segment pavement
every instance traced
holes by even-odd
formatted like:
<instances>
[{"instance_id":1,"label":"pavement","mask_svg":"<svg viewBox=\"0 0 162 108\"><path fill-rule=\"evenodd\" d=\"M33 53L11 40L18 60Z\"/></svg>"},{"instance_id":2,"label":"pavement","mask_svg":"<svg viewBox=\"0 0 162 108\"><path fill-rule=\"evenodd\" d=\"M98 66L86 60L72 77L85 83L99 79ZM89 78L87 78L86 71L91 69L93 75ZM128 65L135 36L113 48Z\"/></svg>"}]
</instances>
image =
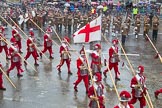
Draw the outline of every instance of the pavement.
<instances>
[{"instance_id":1,"label":"pavement","mask_svg":"<svg viewBox=\"0 0 162 108\"><path fill-rule=\"evenodd\" d=\"M59 47L57 45L53 45L54 59L50 61L44 57L42 59L39 59L39 66L35 68L32 56L26 61L32 66L31 68L28 64L26 69L23 64L23 68L25 71L22 78L17 78L16 69L11 72L10 77L13 82L17 88L13 88L10 83L6 79L3 75L4 82L4 86L8 89L5 91L0 91L0 108L88 108L89 100L86 93L83 82L78 86L78 93L74 93L73 84L76 79L77 79L77 75L76 60L78 56L75 52L71 52L72 56L71 68L73 75L69 76L67 73L67 69L66 65L63 65L61 75L58 75L58 72L56 68L60 61L59 51ZM160 94L157 101L154 97L154 91L162 87L162 78L161 80L162 72L162 67L159 59L154 59L155 51L149 42L144 40L142 35L136 40L134 36L131 29L130 35L128 37L124 48L127 53L139 54L141 56L128 56L129 60L132 65L134 70L137 70L137 65L144 65L145 68L146 84L154 106L154 108L162 108L162 97ZM121 75L120 74L121 81L116 82L116 84L118 91L126 90L131 91L130 85L130 81L133 76L132 72L128 63L125 57L121 55L121 63L119 63L119 68ZM113 84L110 77L108 72L108 78L103 80L105 87L106 104L106 108L112 108L119 103ZM162 25L160 25L158 39L156 43L154 43L158 50L161 55L162 53L162 44L161 46L162 40ZM103 39L101 43L102 45L102 52L107 53L108 49L111 45L110 41L111 41L113 37L106 35L109 41L108 45ZM38 41L38 48L41 49L43 48L43 34L38 33L38 30L34 30L35 34ZM6 65L6 61L1 57L6 55L3 52L0 57L0 59L6 71L9 65ZM22 56L24 57L26 54L26 41L22 39L23 52ZM82 44L73 44L72 42L71 46L78 51L81 49ZM7 38L11 38L11 29L10 26L7 30ZM60 43L55 35L53 35L53 40L57 42L60 46ZM85 48L89 50L89 44L85 44ZM135 108L139 108L139 104L138 101L136 105L135 103ZM114 78L114 71L112 70L111 72ZM119 48L119 53L122 53L121 48ZM126 65L122 68L122 62ZM102 69L103 71L106 67L104 65ZM104 56L108 59L108 54ZM63 34L58 34L64 36L65 34L64 32ZM49 57L48 53L44 54ZM25 30L26 34L29 31ZM21 35L25 38L26 39L25 35ZM120 35L118 38L121 39ZM141 29L141 33L142 34L142 28ZM150 32L151 35L151 29Z\"/></svg>"}]
</instances>

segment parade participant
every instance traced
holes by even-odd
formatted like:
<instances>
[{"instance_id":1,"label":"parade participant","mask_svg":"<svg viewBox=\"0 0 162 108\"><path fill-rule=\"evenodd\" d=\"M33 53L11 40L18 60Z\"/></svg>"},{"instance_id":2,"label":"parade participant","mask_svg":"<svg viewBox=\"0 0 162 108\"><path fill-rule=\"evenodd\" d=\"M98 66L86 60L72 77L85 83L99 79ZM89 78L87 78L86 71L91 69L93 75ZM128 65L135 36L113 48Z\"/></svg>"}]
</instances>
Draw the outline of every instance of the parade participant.
<instances>
[{"instance_id":1,"label":"parade participant","mask_svg":"<svg viewBox=\"0 0 162 108\"><path fill-rule=\"evenodd\" d=\"M34 37L33 38L30 34L29 36L31 37L28 38L26 43L27 47L27 53L24 59L26 60L30 57L31 53L35 61L34 65L37 66L39 66L38 62L37 64L38 56L37 49L36 49ZM24 61L24 64L27 65L26 61Z\"/></svg>"},{"instance_id":2,"label":"parade participant","mask_svg":"<svg viewBox=\"0 0 162 108\"><path fill-rule=\"evenodd\" d=\"M130 87L132 88L132 93L131 91L132 95L132 98L129 102L129 104L135 104L137 100L138 99L140 103L140 108L144 108L146 105L146 101L144 97L145 94L146 96L146 88L145 81L146 79L144 75L143 76L144 70L144 66L138 66L138 70L136 76L135 76L132 78Z\"/></svg>"},{"instance_id":3,"label":"parade participant","mask_svg":"<svg viewBox=\"0 0 162 108\"><path fill-rule=\"evenodd\" d=\"M159 89L154 92L154 94L156 99L158 99L158 95L162 93L162 88Z\"/></svg>"},{"instance_id":4,"label":"parade participant","mask_svg":"<svg viewBox=\"0 0 162 108\"><path fill-rule=\"evenodd\" d=\"M3 85L3 77L2 79L3 74L2 71L0 69L0 90L4 90L5 92L6 89ZM0 64L0 68L2 69L3 68L1 62Z\"/></svg>"},{"instance_id":5,"label":"parade participant","mask_svg":"<svg viewBox=\"0 0 162 108\"><path fill-rule=\"evenodd\" d=\"M106 72L107 74L107 72L112 70L112 68L114 68L115 74L115 78L116 80L120 80L121 79L117 76L121 74L120 73L118 67L118 62L120 62L119 56L118 53L118 48L117 43L118 45L118 41L119 40L115 39L112 41L113 45L109 50L109 70L108 67L105 71L104 69L104 73L103 73L106 79L107 77Z\"/></svg>"},{"instance_id":6,"label":"parade participant","mask_svg":"<svg viewBox=\"0 0 162 108\"><path fill-rule=\"evenodd\" d=\"M79 22L78 23L79 19L79 14L75 14L74 17L73 29L74 33L77 29L77 26Z\"/></svg>"},{"instance_id":7,"label":"parade participant","mask_svg":"<svg viewBox=\"0 0 162 108\"><path fill-rule=\"evenodd\" d=\"M88 93L89 84L88 73L88 69L87 62L85 54L84 49L83 50L84 46L80 51L80 55L81 55L77 60L77 65L78 73L77 71L78 77L79 78L75 81L74 85L74 89L77 93L78 91L77 86L83 79L86 90L86 93Z\"/></svg>"},{"instance_id":8,"label":"parade participant","mask_svg":"<svg viewBox=\"0 0 162 108\"><path fill-rule=\"evenodd\" d=\"M72 23L72 14L71 14L69 15L68 16L68 35L71 35L71 31Z\"/></svg>"},{"instance_id":9,"label":"parade participant","mask_svg":"<svg viewBox=\"0 0 162 108\"><path fill-rule=\"evenodd\" d=\"M4 50L6 55L6 59L10 59L8 57L8 50L7 43L4 41L6 41L6 37L4 35L4 29L1 29L0 27L0 54L4 48Z\"/></svg>"},{"instance_id":10,"label":"parade participant","mask_svg":"<svg viewBox=\"0 0 162 108\"><path fill-rule=\"evenodd\" d=\"M65 28L65 33L67 31L68 25L68 14L65 14L63 18L64 20L63 19L63 24ZM76 23L75 19L74 22ZM74 29L74 28L73 27L73 29Z\"/></svg>"},{"instance_id":11,"label":"parade participant","mask_svg":"<svg viewBox=\"0 0 162 108\"><path fill-rule=\"evenodd\" d=\"M50 33L52 32L50 28L49 27L46 31L46 33L44 35L44 49L41 51L40 56L42 59L42 53L45 53L48 49L50 56L50 57L48 58L53 59L52 54L53 54L52 49L52 39Z\"/></svg>"},{"instance_id":12,"label":"parade participant","mask_svg":"<svg viewBox=\"0 0 162 108\"><path fill-rule=\"evenodd\" d=\"M128 25L125 21L121 28L122 39L121 39L123 47L125 45L125 41L128 34Z\"/></svg>"},{"instance_id":13,"label":"parade participant","mask_svg":"<svg viewBox=\"0 0 162 108\"><path fill-rule=\"evenodd\" d=\"M145 39L148 40L146 36L147 35L148 35L150 27L149 20L150 19L146 17L144 20L144 30L143 34Z\"/></svg>"},{"instance_id":14,"label":"parade participant","mask_svg":"<svg viewBox=\"0 0 162 108\"><path fill-rule=\"evenodd\" d=\"M153 27L152 38L155 42L157 39L158 31L159 21L157 17L154 17L153 20Z\"/></svg>"},{"instance_id":15,"label":"parade participant","mask_svg":"<svg viewBox=\"0 0 162 108\"><path fill-rule=\"evenodd\" d=\"M88 97L90 98L90 102L89 107L92 108L98 108L97 100L99 103L99 107L101 108L105 108L105 104L104 106L105 102L104 89L104 87L102 83L101 84L102 77L101 79L101 74L97 73L94 75L93 81L94 79L94 84L90 87L88 93ZM95 96L95 92L96 90L96 94ZM97 98L96 96L97 94Z\"/></svg>"},{"instance_id":16,"label":"parade participant","mask_svg":"<svg viewBox=\"0 0 162 108\"><path fill-rule=\"evenodd\" d=\"M128 103L130 97L131 99L131 94L127 91L121 91L120 96L120 103L116 106L113 108L134 108L133 105L129 104Z\"/></svg>"},{"instance_id":17,"label":"parade participant","mask_svg":"<svg viewBox=\"0 0 162 108\"><path fill-rule=\"evenodd\" d=\"M102 66L101 61L101 45L99 44L95 44L94 49L94 50L91 55L92 60L91 63L91 67L93 75L95 75L95 73L101 73L101 64Z\"/></svg>"},{"instance_id":18,"label":"parade participant","mask_svg":"<svg viewBox=\"0 0 162 108\"><path fill-rule=\"evenodd\" d=\"M105 34L106 29L107 25L107 21L105 16L102 20L102 32L104 36Z\"/></svg>"},{"instance_id":19,"label":"parade participant","mask_svg":"<svg viewBox=\"0 0 162 108\"><path fill-rule=\"evenodd\" d=\"M17 44L19 48L19 53L22 53L21 49L22 47L21 42L21 38L20 34L16 28L17 27L13 27L12 33L12 37L15 38Z\"/></svg>"},{"instance_id":20,"label":"parade participant","mask_svg":"<svg viewBox=\"0 0 162 108\"><path fill-rule=\"evenodd\" d=\"M19 52L18 54L19 50L18 48L20 48L18 46L15 38L11 38L10 40L11 44L11 47L9 49L9 54L11 57L11 63L10 67L7 71L7 75L9 76L10 71L14 69L16 66L17 70L17 77L21 77L24 75L20 74L24 71L23 70L21 67L22 66L21 62L21 58Z\"/></svg>"},{"instance_id":21,"label":"parade participant","mask_svg":"<svg viewBox=\"0 0 162 108\"><path fill-rule=\"evenodd\" d=\"M139 18L136 18L135 23L135 29L134 27L135 33L136 39L137 39L140 32L140 29L141 23Z\"/></svg>"},{"instance_id":22,"label":"parade participant","mask_svg":"<svg viewBox=\"0 0 162 108\"><path fill-rule=\"evenodd\" d=\"M29 35L33 37L34 39L34 33L33 28L30 28L29 31Z\"/></svg>"},{"instance_id":23,"label":"parade participant","mask_svg":"<svg viewBox=\"0 0 162 108\"><path fill-rule=\"evenodd\" d=\"M70 69L71 55L68 47L67 42L69 42L69 40L66 36L66 38L63 38L62 45L60 47L60 52L59 50L60 56L61 58L60 63L57 67L57 71L58 69L60 75L61 72L61 68L64 63L65 62L66 62L68 70L68 74L72 75L72 73Z\"/></svg>"}]
</instances>

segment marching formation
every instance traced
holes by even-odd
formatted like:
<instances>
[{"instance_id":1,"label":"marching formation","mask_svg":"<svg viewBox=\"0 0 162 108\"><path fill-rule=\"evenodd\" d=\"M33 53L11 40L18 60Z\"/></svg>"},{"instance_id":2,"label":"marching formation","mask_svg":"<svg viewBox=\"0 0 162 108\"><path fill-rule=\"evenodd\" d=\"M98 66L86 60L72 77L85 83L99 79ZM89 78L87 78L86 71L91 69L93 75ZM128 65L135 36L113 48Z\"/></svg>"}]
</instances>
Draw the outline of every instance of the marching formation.
<instances>
[{"instance_id":1,"label":"marching formation","mask_svg":"<svg viewBox=\"0 0 162 108\"><path fill-rule=\"evenodd\" d=\"M28 6L24 14L19 8L14 9L10 8L6 9L3 14L0 15L1 22L0 29L0 54L4 48L6 57L6 61L10 64L9 68L5 71L3 68L2 64L0 64L0 90L6 90L3 84L3 80L2 75L5 74L7 78L10 78L10 73L16 66L17 72L17 78L23 77L23 72L25 72L22 67L24 63L25 68L28 66L33 68L31 64L27 61L32 54L34 61L34 66L39 66L39 59L43 59L44 56L49 60L54 59L54 53L59 53L60 57L60 63L56 67L58 71L58 76L62 73L61 69L66 61L68 75L73 75L71 68L71 62L73 62L71 59L72 54L70 52L72 48L70 44L70 39L72 34L74 34L73 39L75 36L74 43L93 43L93 49L89 52L91 63L87 56L88 51L86 49L84 45L82 47L79 52L76 52L78 57L76 60L77 74L77 80L73 83L75 92L82 92L78 88L78 86L83 79L85 87L85 92L90 99L89 108L105 108L105 100L106 102L105 92L106 92L104 84L102 83L103 77L107 80L107 73L111 74L112 68L114 71L115 79L111 78L114 87L120 103L113 108L134 108L133 103L134 105L138 99L140 103L139 108L144 108L148 104L149 107L152 108L152 101L148 100L150 97L146 85L146 78L143 73L145 69L143 65L139 65L137 71L130 82L131 93L125 90L121 91L119 95L115 82L122 80L119 75L123 73L121 73L119 68L119 64L121 61L119 54L119 45L123 51L125 57L126 55L123 47L127 45L126 40L130 35L133 26L133 35L137 40L140 35L141 29L143 26L143 38L147 41L156 42L158 38L159 17L155 14L151 19L149 14L145 14L143 17L139 14L134 15L134 18L130 13L126 13L126 17L120 14L115 15L100 13L99 15L96 11L94 6L91 10L84 14L80 12L72 13L68 13L66 7L63 12L59 9L51 7L41 8L35 8ZM102 72L103 63L102 58L103 53L102 46L100 42L103 37L107 43L106 35L111 36L112 40L111 42L112 46L107 50L108 59L104 58L106 69ZM53 38L52 34L63 33L63 28L68 35L69 36L59 37L58 38L61 44L58 52L53 52L54 44L58 45ZM43 32L43 49L41 50L37 47L36 37L34 33L34 29L38 29ZM8 28L12 27L10 41L6 38L6 34L4 25ZM22 40L26 41L26 55L23 58L22 53ZM156 100L158 98L159 94L162 93L162 88L154 92ZM152 39L149 38L149 32L152 28ZM29 32L26 34L24 31L25 26ZM96 33L96 37L92 37L91 33ZM47 50L49 53L49 58L45 54ZM27 39L25 40L22 34L23 33ZM161 57L158 52L157 50L158 57ZM101 35L98 38L97 33ZM92 41L97 41L96 43ZM45 28L45 32L43 31Z\"/></svg>"}]
</instances>

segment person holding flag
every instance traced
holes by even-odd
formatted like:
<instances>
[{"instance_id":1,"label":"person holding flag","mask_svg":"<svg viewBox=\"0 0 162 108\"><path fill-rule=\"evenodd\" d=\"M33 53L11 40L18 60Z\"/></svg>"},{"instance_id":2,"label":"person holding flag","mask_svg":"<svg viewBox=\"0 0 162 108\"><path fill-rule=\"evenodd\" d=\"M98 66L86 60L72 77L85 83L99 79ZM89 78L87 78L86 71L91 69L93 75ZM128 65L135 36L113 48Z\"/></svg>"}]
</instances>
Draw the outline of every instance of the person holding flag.
<instances>
[{"instance_id":1,"label":"person holding flag","mask_svg":"<svg viewBox=\"0 0 162 108\"><path fill-rule=\"evenodd\" d=\"M79 78L75 81L74 85L74 89L77 93L78 91L77 86L83 79L86 90L86 93L88 93L89 85L88 71L88 67L86 58L84 50L84 45L80 51L80 56L77 60L77 65L78 73L77 71L78 77Z\"/></svg>"},{"instance_id":2,"label":"person holding flag","mask_svg":"<svg viewBox=\"0 0 162 108\"><path fill-rule=\"evenodd\" d=\"M68 70L68 74L72 75L71 69L70 69L71 55L69 51L69 49L67 43L68 41L69 43L69 38L68 37L64 37L62 41L62 45L60 47L60 52L59 50L60 56L61 58L60 63L61 64L57 65L57 69L60 75L61 71L61 68L64 63L65 62L66 62Z\"/></svg>"},{"instance_id":3,"label":"person holding flag","mask_svg":"<svg viewBox=\"0 0 162 108\"><path fill-rule=\"evenodd\" d=\"M52 41L51 34L50 36L51 30L49 29L47 29L46 33L44 35L44 49L40 52L40 56L42 59L42 53L45 53L48 49L50 56L50 57L48 58L53 59L52 54L53 54L52 49Z\"/></svg>"},{"instance_id":4,"label":"person holding flag","mask_svg":"<svg viewBox=\"0 0 162 108\"><path fill-rule=\"evenodd\" d=\"M91 55L92 60L91 63L91 67L93 74L100 73L101 73L101 65L102 67L101 58L101 45L100 44L96 44L94 47L94 50Z\"/></svg>"},{"instance_id":5,"label":"person holding flag","mask_svg":"<svg viewBox=\"0 0 162 108\"><path fill-rule=\"evenodd\" d=\"M140 65L139 67L138 65L138 70L136 75L132 78L131 82L131 86L130 86L132 89L132 98L129 102L129 104L135 104L137 100L138 99L140 103L140 108L144 108L146 105L146 101L144 95L146 95L146 91L147 89L145 83L146 78L145 77L143 74L144 72L144 66Z\"/></svg>"},{"instance_id":6,"label":"person holding flag","mask_svg":"<svg viewBox=\"0 0 162 108\"><path fill-rule=\"evenodd\" d=\"M118 41L119 40L115 39L112 41L113 45L109 50L109 70L107 67L106 71L105 69L103 73L106 79L107 77L106 73L112 69L113 68L114 68L115 74L115 78L116 80L120 80L119 76L117 76L121 74L120 73L118 67L118 62L120 62L119 56L118 53L118 48L117 43L118 45Z\"/></svg>"},{"instance_id":7,"label":"person holding flag","mask_svg":"<svg viewBox=\"0 0 162 108\"><path fill-rule=\"evenodd\" d=\"M37 64L38 56L37 50L35 46L35 41L33 36L31 35L29 35L29 38L28 38L26 43L27 47L27 53L25 57L23 58L26 60L30 57L31 53L35 61L34 65L37 66L39 66L38 62ZM27 65L26 61L24 61L24 64Z\"/></svg>"},{"instance_id":8,"label":"person holding flag","mask_svg":"<svg viewBox=\"0 0 162 108\"><path fill-rule=\"evenodd\" d=\"M90 87L88 92L88 96L90 99L89 107L92 108L99 108L97 107L101 108L105 108L105 98L104 91L104 87L101 81L102 79L101 74L97 73L93 76L93 78L94 84ZM99 107L98 105L99 102Z\"/></svg>"},{"instance_id":9,"label":"person holding flag","mask_svg":"<svg viewBox=\"0 0 162 108\"><path fill-rule=\"evenodd\" d=\"M21 67L22 66L21 59L19 52L18 46L16 41L15 38L11 38L10 41L12 45L11 46L9 49L9 54L11 57L11 64L8 70L7 71L7 75L9 76L10 71L14 69L16 66L17 70L17 77L21 77L24 75L20 74L24 71L23 70Z\"/></svg>"}]
</instances>

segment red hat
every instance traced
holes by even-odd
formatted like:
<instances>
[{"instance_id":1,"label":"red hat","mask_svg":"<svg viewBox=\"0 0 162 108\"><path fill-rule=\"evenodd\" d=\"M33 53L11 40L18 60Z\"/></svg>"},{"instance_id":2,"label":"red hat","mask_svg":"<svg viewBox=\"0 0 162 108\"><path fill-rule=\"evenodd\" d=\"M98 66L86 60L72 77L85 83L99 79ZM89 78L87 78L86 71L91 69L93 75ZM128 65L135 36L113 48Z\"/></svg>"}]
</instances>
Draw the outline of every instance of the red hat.
<instances>
[{"instance_id":1,"label":"red hat","mask_svg":"<svg viewBox=\"0 0 162 108\"><path fill-rule=\"evenodd\" d=\"M29 35L32 37L34 37L34 32L33 31L29 31Z\"/></svg>"},{"instance_id":2,"label":"red hat","mask_svg":"<svg viewBox=\"0 0 162 108\"><path fill-rule=\"evenodd\" d=\"M84 46L83 45L81 50L80 51L81 56L83 54L85 54L84 50Z\"/></svg>"},{"instance_id":3,"label":"red hat","mask_svg":"<svg viewBox=\"0 0 162 108\"><path fill-rule=\"evenodd\" d=\"M120 101L123 102L129 101L129 98L131 98L131 96L129 92L127 91L121 91L120 96Z\"/></svg>"},{"instance_id":4,"label":"red hat","mask_svg":"<svg viewBox=\"0 0 162 108\"><path fill-rule=\"evenodd\" d=\"M101 49L101 45L99 44L95 44L95 48L97 49Z\"/></svg>"},{"instance_id":5,"label":"red hat","mask_svg":"<svg viewBox=\"0 0 162 108\"><path fill-rule=\"evenodd\" d=\"M16 39L12 37L10 40L11 43L15 43L16 41Z\"/></svg>"},{"instance_id":6,"label":"red hat","mask_svg":"<svg viewBox=\"0 0 162 108\"><path fill-rule=\"evenodd\" d=\"M118 40L117 39L114 39L113 41L112 39L112 43L115 44L113 45L118 44Z\"/></svg>"},{"instance_id":7,"label":"red hat","mask_svg":"<svg viewBox=\"0 0 162 108\"><path fill-rule=\"evenodd\" d=\"M47 28L46 31L48 33L52 33L52 29L51 28Z\"/></svg>"},{"instance_id":8,"label":"red hat","mask_svg":"<svg viewBox=\"0 0 162 108\"><path fill-rule=\"evenodd\" d=\"M12 35L14 35L19 32L15 29L12 30Z\"/></svg>"},{"instance_id":9,"label":"red hat","mask_svg":"<svg viewBox=\"0 0 162 108\"><path fill-rule=\"evenodd\" d=\"M101 74L100 73L96 73L93 79L95 82L98 82L102 80Z\"/></svg>"},{"instance_id":10,"label":"red hat","mask_svg":"<svg viewBox=\"0 0 162 108\"><path fill-rule=\"evenodd\" d=\"M3 33L5 29L3 26L0 26L0 32Z\"/></svg>"},{"instance_id":11,"label":"red hat","mask_svg":"<svg viewBox=\"0 0 162 108\"><path fill-rule=\"evenodd\" d=\"M140 65L139 67L138 65L138 69L137 73L143 73L144 71L144 66Z\"/></svg>"},{"instance_id":12,"label":"red hat","mask_svg":"<svg viewBox=\"0 0 162 108\"><path fill-rule=\"evenodd\" d=\"M63 42L68 42L69 44L70 40L68 36L67 37L66 35L63 39Z\"/></svg>"}]
</instances>

